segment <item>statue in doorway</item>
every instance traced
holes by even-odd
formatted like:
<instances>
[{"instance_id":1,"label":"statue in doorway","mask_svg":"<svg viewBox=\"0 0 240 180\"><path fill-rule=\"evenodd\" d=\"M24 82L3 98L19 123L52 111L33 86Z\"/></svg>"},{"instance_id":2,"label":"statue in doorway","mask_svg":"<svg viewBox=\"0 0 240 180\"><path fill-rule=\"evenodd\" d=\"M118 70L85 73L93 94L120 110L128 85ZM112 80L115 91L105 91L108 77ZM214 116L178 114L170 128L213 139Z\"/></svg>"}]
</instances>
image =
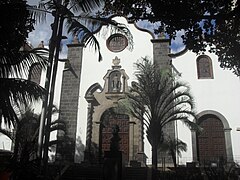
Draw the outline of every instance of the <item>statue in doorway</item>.
<instances>
[{"instance_id":1,"label":"statue in doorway","mask_svg":"<svg viewBox=\"0 0 240 180\"><path fill-rule=\"evenodd\" d=\"M112 80L112 85L113 91L115 91L119 92L121 88L121 83L118 75L116 73Z\"/></svg>"},{"instance_id":2,"label":"statue in doorway","mask_svg":"<svg viewBox=\"0 0 240 180\"><path fill-rule=\"evenodd\" d=\"M115 152L119 151L119 142L121 139L119 136L118 131L119 133L119 126L115 124L112 128L112 135L113 135L111 139L110 146L110 150L111 152Z\"/></svg>"},{"instance_id":3,"label":"statue in doorway","mask_svg":"<svg viewBox=\"0 0 240 180\"><path fill-rule=\"evenodd\" d=\"M119 136L119 127L116 123L112 128L112 136L110 140L110 153L105 154L105 159L103 168L104 172L104 179L107 180L121 180L122 178L122 155L119 150L120 149L119 145L119 141L122 139Z\"/></svg>"}]
</instances>

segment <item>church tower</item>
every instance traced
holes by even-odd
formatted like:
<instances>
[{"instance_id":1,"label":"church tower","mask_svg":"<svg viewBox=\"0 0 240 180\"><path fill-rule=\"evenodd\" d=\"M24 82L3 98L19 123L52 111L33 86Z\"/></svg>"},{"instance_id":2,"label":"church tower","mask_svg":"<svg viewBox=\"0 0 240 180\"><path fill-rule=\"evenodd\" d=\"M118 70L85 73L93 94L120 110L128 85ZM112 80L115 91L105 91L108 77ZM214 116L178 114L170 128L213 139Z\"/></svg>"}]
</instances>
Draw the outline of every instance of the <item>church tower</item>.
<instances>
[{"instance_id":1,"label":"church tower","mask_svg":"<svg viewBox=\"0 0 240 180\"><path fill-rule=\"evenodd\" d=\"M159 70L165 69L163 70L169 70L170 74L172 71L171 57L169 56L170 52L170 39L166 39L164 35L162 34L160 34L159 38L153 39L151 41L153 45L153 60L154 64L158 67ZM172 160L170 156L164 152L160 152L159 150L158 155L158 162L160 166L164 164L167 165L171 166L172 164ZM165 136L168 136L175 140L176 137L175 128L175 122L170 122L163 129Z\"/></svg>"},{"instance_id":2,"label":"church tower","mask_svg":"<svg viewBox=\"0 0 240 180\"><path fill-rule=\"evenodd\" d=\"M60 130L58 131L57 136L58 140L67 142L57 146L56 153L56 160L62 160L70 162L74 162L75 153L76 135L77 119L79 98L80 82L81 73L82 65L82 55L84 44L80 44L76 36L73 40L72 44L68 44L68 59L61 61L65 61L65 67L63 71L62 87L60 103L60 111L59 118L65 122L66 126L66 132L64 133Z\"/></svg>"},{"instance_id":3,"label":"church tower","mask_svg":"<svg viewBox=\"0 0 240 180\"><path fill-rule=\"evenodd\" d=\"M130 162L138 162L140 167L140 165L145 166L145 160L143 141L143 126L140 120L137 119L128 114L117 113L112 113L112 108L116 107L117 102L121 99L125 98L125 93L129 91L128 82L129 78L124 69L121 69L120 60L117 56L113 60L113 64L112 69L109 69L103 79L104 79L105 83L103 88L97 83L93 84L86 92L85 97L88 103L88 108L87 131L86 141L85 160L88 161L94 161L98 160L101 161L104 156L105 152L110 150L110 141L112 134L112 128L115 124L119 126L119 135L121 139L120 144L120 151L122 151L123 155L126 165L130 164Z\"/></svg>"}]
</instances>

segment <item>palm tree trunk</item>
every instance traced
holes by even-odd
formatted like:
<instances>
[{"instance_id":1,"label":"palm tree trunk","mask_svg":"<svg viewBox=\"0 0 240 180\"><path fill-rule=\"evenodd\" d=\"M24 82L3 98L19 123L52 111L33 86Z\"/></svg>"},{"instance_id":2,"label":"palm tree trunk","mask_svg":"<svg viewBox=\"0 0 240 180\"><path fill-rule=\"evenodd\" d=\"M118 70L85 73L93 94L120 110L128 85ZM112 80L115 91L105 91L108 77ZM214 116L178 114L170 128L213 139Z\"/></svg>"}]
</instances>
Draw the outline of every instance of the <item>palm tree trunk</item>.
<instances>
[{"instance_id":1,"label":"palm tree trunk","mask_svg":"<svg viewBox=\"0 0 240 180\"><path fill-rule=\"evenodd\" d=\"M155 180L156 179L157 165L158 160L157 155L157 145L156 140L153 140L152 149L152 180Z\"/></svg>"},{"instance_id":2,"label":"palm tree trunk","mask_svg":"<svg viewBox=\"0 0 240 180\"><path fill-rule=\"evenodd\" d=\"M56 44L56 48L54 62L53 66L52 75L51 85L49 101L47 113L47 121L45 131L45 139L44 148L43 161L45 166L44 171L45 176L47 173L48 155L49 142L50 134L50 128L52 113L53 102L54 96L54 91L55 87L57 70L59 57L60 45L61 40L62 36L62 32L63 28L64 16L60 17L60 22L59 24Z\"/></svg>"},{"instance_id":3,"label":"palm tree trunk","mask_svg":"<svg viewBox=\"0 0 240 180\"><path fill-rule=\"evenodd\" d=\"M173 151L171 151L171 154L174 166L175 171L176 171L177 165L175 152Z\"/></svg>"},{"instance_id":4,"label":"palm tree trunk","mask_svg":"<svg viewBox=\"0 0 240 180\"><path fill-rule=\"evenodd\" d=\"M16 131L15 134L16 132L15 139L12 141L14 141L14 145L13 158L13 159L14 164L17 160L19 152L19 141L20 137L19 139L19 134L17 130L18 125L17 127L16 125L15 130Z\"/></svg>"},{"instance_id":5,"label":"palm tree trunk","mask_svg":"<svg viewBox=\"0 0 240 180\"><path fill-rule=\"evenodd\" d=\"M59 52L62 33L63 23L64 18L61 24L60 16L57 8L54 17L54 23L52 29L52 35L50 45L50 52L49 61L52 65L49 68L49 73L47 78L48 83L48 87L47 91L49 94L45 101L46 101L44 105L46 105L44 108L45 112L46 111L44 114L45 118L47 113L47 121L44 132L45 136L43 151L43 172L42 172L45 177L47 176L48 162L48 153L49 143L50 133L51 115L53 102L54 94L53 92L55 87L56 73L57 69ZM58 0L57 3L61 3L61 0ZM55 59L53 64L53 58ZM50 88L50 93L49 91Z\"/></svg>"},{"instance_id":6,"label":"palm tree trunk","mask_svg":"<svg viewBox=\"0 0 240 180\"><path fill-rule=\"evenodd\" d=\"M59 22L58 14L56 13L53 24L52 25L52 34L49 47L49 57L48 59L49 63L47 68L45 84L46 93L44 98L43 100L41 116L40 123L38 141L38 156L41 160L42 158L43 138L45 133L44 132L45 121L46 117L47 109L49 98L50 85L51 75L53 63L54 53L56 45L56 41L57 33Z\"/></svg>"}]
</instances>

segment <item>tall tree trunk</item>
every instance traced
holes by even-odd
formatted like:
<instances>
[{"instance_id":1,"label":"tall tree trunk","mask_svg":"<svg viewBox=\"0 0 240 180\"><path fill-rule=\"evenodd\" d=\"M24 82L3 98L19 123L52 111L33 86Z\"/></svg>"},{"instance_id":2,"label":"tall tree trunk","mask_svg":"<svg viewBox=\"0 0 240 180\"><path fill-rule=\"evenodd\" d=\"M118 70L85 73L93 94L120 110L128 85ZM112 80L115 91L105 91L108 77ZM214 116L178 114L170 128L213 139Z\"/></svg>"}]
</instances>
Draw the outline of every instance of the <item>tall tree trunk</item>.
<instances>
[{"instance_id":1,"label":"tall tree trunk","mask_svg":"<svg viewBox=\"0 0 240 180\"><path fill-rule=\"evenodd\" d=\"M152 146L152 180L156 180L157 165L158 161L157 154L157 142L154 138Z\"/></svg>"},{"instance_id":2,"label":"tall tree trunk","mask_svg":"<svg viewBox=\"0 0 240 180\"><path fill-rule=\"evenodd\" d=\"M62 32L63 28L64 17L60 17L60 20L58 30L55 55L54 60L52 72L51 78L52 77L51 81L51 85L49 97L49 102L47 110L47 119L45 131L45 135L44 152L43 156L44 170L43 168L45 177L47 176L48 166L48 152L50 135L50 131L52 112L53 103L55 86L57 70L59 57L60 45L61 40L62 36Z\"/></svg>"},{"instance_id":3,"label":"tall tree trunk","mask_svg":"<svg viewBox=\"0 0 240 180\"><path fill-rule=\"evenodd\" d=\"M46 93L43 100L41 117L40 122L39 132L38 141L38 156L41 160L42 158L43 143L44 135L44 129L46 116L47 108L48 104L50 87L51 75L52 68L53 62L54 54L56 43L57 29L58 31L59 18L56 16L55 15L54 21L52 25L52 36L50 42L51 42L49 46L49 59L48 57L49 63L47 68L45 84L44 86L46 90Z\"/></svg>"},{"instance_id":4,"label":"tall tree trunk","mask_svg":"<svg viewBox=\"0 0 240 180\"><path fill-rule=\"evenodd\" d=\"M14 146L13 161L15 163L17 161L19 153L19 141L20 137L19 139L19 133L17 131L18 126L15 127L16 133L14 141L13 139L14 143L13 142Z\"/></svg>"},{"instance_id":5,"label":"tall tree trunk","mask_svg":"<svg viewBox=\"0 0 240 180\"><path fill-rule=\"evenodd\" d=\"M174 151L171 151L171 154L174 166L175 171L176 171L177 165L176 159L176 155Z\"/></svg>"}]
</instances>

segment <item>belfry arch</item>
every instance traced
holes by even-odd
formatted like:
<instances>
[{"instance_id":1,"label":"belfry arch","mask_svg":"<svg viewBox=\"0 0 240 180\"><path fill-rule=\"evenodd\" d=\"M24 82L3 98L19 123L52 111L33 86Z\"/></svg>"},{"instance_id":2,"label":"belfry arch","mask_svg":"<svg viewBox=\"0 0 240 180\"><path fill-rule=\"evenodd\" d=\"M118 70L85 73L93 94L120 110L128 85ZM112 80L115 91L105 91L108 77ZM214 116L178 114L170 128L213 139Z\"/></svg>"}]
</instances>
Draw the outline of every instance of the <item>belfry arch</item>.
<instances>
[{"instance_id":1,"label":"belfry arch","mask_svg":"<svg viewBox=\"0 0 240 180\"><path fill-rule=\"evenodd\" d=\"M221 159L227 162L233 162L233 157L231 137L231 129L227 120L222 114L216 111L212 110L206 110L201 112L197 115L197 119L196 121L203 129L203 130L200 134L195 132L196 131L192 131L192 141L193 157L193 161L202 163L209 162L215 162L220 160L218 159Z\"/></svg>"}]
</instances>

